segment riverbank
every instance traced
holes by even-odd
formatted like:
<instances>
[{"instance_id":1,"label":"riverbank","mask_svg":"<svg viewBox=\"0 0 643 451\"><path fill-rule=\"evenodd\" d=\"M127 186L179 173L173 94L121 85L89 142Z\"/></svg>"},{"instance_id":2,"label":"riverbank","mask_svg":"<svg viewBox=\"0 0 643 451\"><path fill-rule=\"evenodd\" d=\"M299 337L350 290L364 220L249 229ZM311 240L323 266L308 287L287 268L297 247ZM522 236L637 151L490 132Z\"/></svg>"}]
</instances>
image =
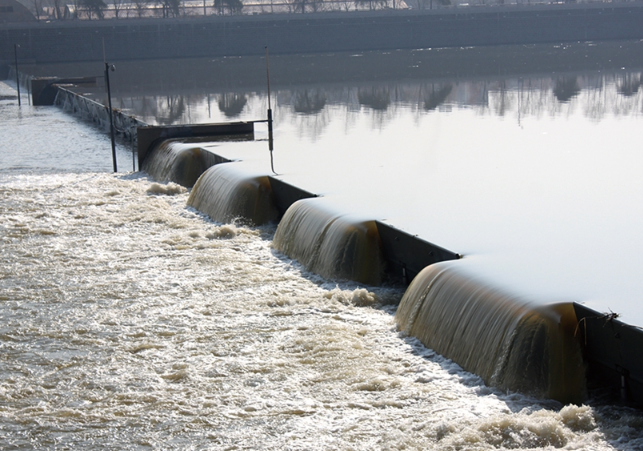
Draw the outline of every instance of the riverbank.
<instances>
[{"instance_id":1,"label":"riverbank","mask_svg":"<svg viewBox=\"0 0 643 451\"><path fill-rule=\"evenodd\" d=\"M643 8L638 3L602 4L562 5L416 11L400 11L238 16L217 16L160 20L84 21L4 25L0 27L0 78L4 78L14 59L14 44L18 44L19 62L39 64L46 63L83 61L124 60L254 55L262 54L266 46L275 54L331 52L511 44L629 39L643 38Z\"/></svg>"}]
</instances>

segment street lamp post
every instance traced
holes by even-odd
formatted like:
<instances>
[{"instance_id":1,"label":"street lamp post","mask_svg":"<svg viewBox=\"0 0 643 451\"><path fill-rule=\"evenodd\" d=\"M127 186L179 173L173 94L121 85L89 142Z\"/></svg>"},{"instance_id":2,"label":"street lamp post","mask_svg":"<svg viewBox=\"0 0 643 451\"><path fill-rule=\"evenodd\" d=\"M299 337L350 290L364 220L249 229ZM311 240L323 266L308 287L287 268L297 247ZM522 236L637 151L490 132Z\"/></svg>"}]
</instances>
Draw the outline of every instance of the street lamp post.
<instances>
[{"instance_id":1,"label":"street lamp post","mask_svg":"<svg viewBox=\"0 0 643 451\"><path fill-rule=\"evenodd\" d=\"M17 85L18 103L20 107L21 105L20 84L18 66L17 50L20 46L19 45L14 43L14 48L15 68Z\"/></svg>"},{"instance_id":2,"label":"street lamp post","mask_svg":"<svg viewBox=\"0 0 643 451\"><path fill-rule=\"evenodd\" d=\"M268 98L268 106L267 115L268 131L269 139L268 137L270 155L271 159L271 166L272 172L276 174L274 170L273 153L274 144L273 135L273 121L271 105L270 79L269 69L268 50L268 46L265 47L266 63L267 92Z\"/></svg>"},{"instance_id":3,"label":"street lamp post","mask_svg":"<svg viewBox=\"0 0 643 451\"><path fill-rule=\"evenodd\" d=\"M110 87L109 74L110 70L115 72L115 66L105 62L105 79L107 88L108 100L108 109L110 124L110 129L111 143L113 163L113 167L115 174L117 171L117 165L115 145L115 138L113 118L113 114L111 98L111 91Z\"/></svg>"}]
</instances>

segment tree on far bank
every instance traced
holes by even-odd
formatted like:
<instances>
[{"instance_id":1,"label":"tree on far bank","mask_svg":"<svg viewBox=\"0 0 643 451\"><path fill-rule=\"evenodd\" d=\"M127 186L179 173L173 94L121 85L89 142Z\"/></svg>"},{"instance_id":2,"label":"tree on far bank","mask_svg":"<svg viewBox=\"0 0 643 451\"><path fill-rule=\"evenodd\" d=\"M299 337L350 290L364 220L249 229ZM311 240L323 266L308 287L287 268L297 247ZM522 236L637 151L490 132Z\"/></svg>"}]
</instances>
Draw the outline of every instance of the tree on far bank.
<instances>
[{"instance_id":1,"label":"tree on far bank","mask_svg":"<svg viewBox=\"0 0 643 451\"><path fill-rule=\"evenodd\" d=\"M148 1L146 0L134 0L135 9L137 14L139 18L143 17L144 14L148 7Z\"/></svg>"},{"instance_id":2,"label":"tree on far bank","mask_svg":"<svg viewBox=\"0 0 643 451\"><path fill-rule=\"evenodd\" d=\"M232 15L235 14L240 14L244 6L241 0L214 0L214 6L217 10L220 15L225 14L226 10Z\"/></svg>"},{"instance_id":3,"label":"tree on far bank","mask_svg":"<svg viewBox=\"0 0 643 451\"><path fill-rule=\"evenodd\" d=\"M321 11L323 8L324 0L289 0L289 6L290 12L297 13L304 13L308 11L315 12Z\"/></svg>"},{"instance_id":4,"label":"tree on far bank","mask_svg":"<svg viewBox=\"0 0 643 451\"><path fill-rule=\"evenodd\" d=\"M111 3L113 7L114 14L114 18L117 19L119 18L119 14L124 8L125 4L125 0L111 0Z\"/></svg>"},{"instance_id":5,"label":"tree on far bank","mask_svg":"<svg viewBox=\"0 0 643 451\"><path fill-rule=\"evenodd\" d=\"M95 14L98 19L104 19L104 10L107 6L103 0L80 0L79 4L85 9L88 17L91 21L92 13Z\"/></svg>"},{"instance_id":6,"label":"tree on far bank","mask_svg":"<svg viewBox=\"0 0 643 451\"><path fill-rule=\"evenodd\" d=\"M356 9L360 6L368 5L369 10L374 10L380 8L384 8L387 4L387 0L354 0L355 5Z\"/></svg>"},{"instance_id":7,"label":"tree on far bank","mask_svg":"<svg viewBox=\"0 0 643 451\"><path fill-rule=\"evenodd\" d=\"M168 18L172 16L177 18L180 14L180 0L157 0L161 7L162 11L162 18Z\"/></svg>"}]
</instances>

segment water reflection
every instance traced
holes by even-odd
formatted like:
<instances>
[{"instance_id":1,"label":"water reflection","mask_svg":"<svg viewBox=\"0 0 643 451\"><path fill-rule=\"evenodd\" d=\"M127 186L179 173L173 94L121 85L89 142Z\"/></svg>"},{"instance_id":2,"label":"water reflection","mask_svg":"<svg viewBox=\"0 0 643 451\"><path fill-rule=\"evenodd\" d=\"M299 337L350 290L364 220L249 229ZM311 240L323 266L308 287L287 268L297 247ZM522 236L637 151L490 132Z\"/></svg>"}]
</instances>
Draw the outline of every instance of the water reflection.
<instances>
[{"instance_id":1,"label":"water reflection","mask_svg":"<svg viewBox=\"0 0 643 451\"><path fill-rule=\"evenodd\" d=\"M568 102L575 97L580 93L581 89L578 83L577 77L564 77L557 79L556 84L553 91L558 101L563 102Z\"/></svg>"},{"instance_id":2,"label":"water reflection","mask_svg":"<svg viewBox=\"0 0 643 451\"><path fill-rule=\"evenodd\" d=\"M362 105L377 111L383 111L387 110L391 102L389 90L385 87L378 87L374 86L370 88L358 89L357 97L360 105Z\"/></svg>"},{"instance_id":3,"label":"water reflection","mask_svg":"<svg viewBox=\"0 0 643 451\"><path fill-rule=\"evenodd\" d=\"M632 75L627 73L623 75L622 80L617 83L618 88L618 92L624 96L629 97L635 95L638 91L641 84L641 75Z\"/></svg>"},{"instance_id":4,"label":"water reflection","mask_svg":"<svg viewBox=\"0 0 643 451\"><path fill-rule=\"evenodd\" d=\"M304 90L295 92L293 103L294 110L296 113L307 114L317 114L321 112L325 106L327 101L325 93L317 89L313 90L304 89Z\"/></svg>"},{"instance_id":5,"label":"water reflection","mask_svg":"<svg viewBox=\"0 0 643 451\"><path fill-rule=\"evenodd\" d=\"M372 128L378 129L408 111L424 114L451 110L455 108L474 109L478 114L515 118L519 121L527 117L539 118L573 112L599 122L609 115L620 116L640 115L643 111L643 92L640 88L643 71L623 72L608 74L600 72L579 74L492 79L481 79L445 81L418 81L384 82L380 84L339 86L335 85L276 89L274 95L277 102L273 107L276 120L290 122L304 128L301 132L313 139L335 120L348 121L351 116L373 115ZM114 99L117 107L138 116L146 122L165 125L169 124L225 121L230 119L255 120L265 117L267 99L264 92L232 93L211 93L206 94L137 96ZM212 110L211 99L216 99L220 111Z\"/></svg>"},{"instance_id":6,"label":"water reflection","mask_svg":"<svg viewBox=\"0 0 643 451\"><path fill-rule=\"evenodd\" d=\"M161 96L161 102L151 103L156 106L155 110L157 111L156 116L156 122L161 125L170 125L181 121L184 116L186 109L188 103L186 97L179 95L172 96Z\"/></svg>"},{"instance_id":7,"label":"water reflection","mask_svg":"<svg viewBox=\"0 0 643 451\"><path fill-rule=\"evenodd\" d=\"M449 95L453 89L453 85L449 84L445 86L436 86L435 84L431 84L430 91L426 95L424 102L424 110L431 111L437 109L437 107L444 103Z\"/></svg>"},{"instance_id":8,"label":"water reflection","mask_svg":"<svg viewBox=\"0 0 643 451\"><path fill-rule=\"evenodd\" d=\"M247 103L247 96L243 94L233 93L227 93L219 96L218 105L220 111L228 118L235 118L241 115L242 112Z\"/></svg>"}]
</instances>

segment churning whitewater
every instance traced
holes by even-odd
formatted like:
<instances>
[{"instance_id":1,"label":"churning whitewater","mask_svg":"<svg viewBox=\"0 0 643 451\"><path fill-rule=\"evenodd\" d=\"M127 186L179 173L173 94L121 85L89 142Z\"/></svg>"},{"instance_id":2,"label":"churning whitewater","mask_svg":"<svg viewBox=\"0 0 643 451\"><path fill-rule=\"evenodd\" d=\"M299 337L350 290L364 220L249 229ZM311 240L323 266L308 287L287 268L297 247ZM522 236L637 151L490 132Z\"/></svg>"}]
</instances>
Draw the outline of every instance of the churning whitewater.
<instances>
[{"instance_id":1,"label":"churning whitewater","mask_svg":"<svg viewBox=\"0 0 643 451\"><path fill-rule=\"evenodd\" d=\"M396 331L392 315L401 290L332 283L318 278L271 249L272 229L215 224L186 205L188 193L177 185L160 185L139 174L117 175L91 174L3 175L0 190L2 257L0 396L2 449L52 448L139 449L474 449L559 447L570 449L611 449L610 441L634 439L633 448L640 441L641 416L623 409L561 406L514 394L503 394L483 386L482 381Z\"/></svg>"},{"instance_id":2,"label":"churning whitewater","mask_svg":"<svg viewBox=\"0 0 643 451\"><path fill-rule=\"evenodd\" d=\"M643 416L636 410L601 404L569 406L485 387L481 380L396 330L393 317L403 289L331 282L310 273L272 248L273 227L250 228L237 224L217 224L187 205L188 191L174 184L160 184L141 173L78 172L79 156L59 142L35 166L14 166L22 150L2 146L8 157L0 166L0 449L264 449L268 450L537 449L635 450L643 448ZM33 120L63 120L55 109L25 107L16 115L14 105L0 104L0 117L12 126L2 134L5 142L18 142L17 133L22 133L28 146L56 133L76 137L97 154L105 140L95 141L84 126L70 121L59 131L29 125ZM77 157L71 168L62 163Z\"/></svg>"}]
</instances>

